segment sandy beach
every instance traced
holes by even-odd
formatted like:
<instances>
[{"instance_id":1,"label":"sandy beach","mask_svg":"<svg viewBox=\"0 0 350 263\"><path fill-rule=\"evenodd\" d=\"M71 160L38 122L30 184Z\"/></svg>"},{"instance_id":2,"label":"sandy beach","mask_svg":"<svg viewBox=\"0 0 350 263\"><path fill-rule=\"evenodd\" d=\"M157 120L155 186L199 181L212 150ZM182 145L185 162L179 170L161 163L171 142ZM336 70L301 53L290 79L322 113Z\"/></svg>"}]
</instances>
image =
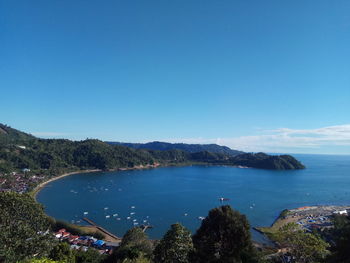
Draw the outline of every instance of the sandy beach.
<instances>
[{"instance_id":1,"label":"sandy beach","mask_svg":"<svg viewBox=\"0 0 350 263\"><path fill-rule=\"evenodd\" d=\"M98 169L94 169L92 170L82 170L66 173L52 178L39 184L39 185L35 187L31 193L32 197L33 196L35 200L39 191L44 188L47 184L51 182L62 178L67 176L82 173L86 173L99 172L103 170Z\"/></svg>"}]
</instances>

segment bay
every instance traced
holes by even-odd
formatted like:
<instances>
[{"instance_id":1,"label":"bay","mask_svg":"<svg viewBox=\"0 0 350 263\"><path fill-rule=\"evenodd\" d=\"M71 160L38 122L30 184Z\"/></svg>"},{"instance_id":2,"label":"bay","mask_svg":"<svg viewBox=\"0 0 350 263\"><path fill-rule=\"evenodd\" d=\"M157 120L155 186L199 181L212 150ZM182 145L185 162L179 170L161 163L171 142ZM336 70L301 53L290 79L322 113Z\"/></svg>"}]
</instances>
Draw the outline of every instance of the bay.
<instances>
[{"instance_id":1,"label":"bay","mask_svg":"<svg viewBox=\"0 0 350 263\"><path fill-rule=\"evenodd\" d=\"M217 166L202 166L168 167L146 170L89 173L72 175L50 183L38 193L37 200L44 205L47 214L56 218L70 222L83 224L81 218L85 216L118 236L122 236L130 228L137 224L148 223L155 227L147 232L151 239L159 239L169 228L172 223L180 222L194 232L201 224L199 217L205 217L210 209L227 203L247 216L251 226L267 226L271 224L283 209L311 205L350 205L350 156L320 155L293 155L307 166L307 170L275 171L258 169ZM253 236L256 241L267 242L262 236L253 231ZM229 201L219 202L220 197L229 198Z\"/></svg>"}]
</instances>

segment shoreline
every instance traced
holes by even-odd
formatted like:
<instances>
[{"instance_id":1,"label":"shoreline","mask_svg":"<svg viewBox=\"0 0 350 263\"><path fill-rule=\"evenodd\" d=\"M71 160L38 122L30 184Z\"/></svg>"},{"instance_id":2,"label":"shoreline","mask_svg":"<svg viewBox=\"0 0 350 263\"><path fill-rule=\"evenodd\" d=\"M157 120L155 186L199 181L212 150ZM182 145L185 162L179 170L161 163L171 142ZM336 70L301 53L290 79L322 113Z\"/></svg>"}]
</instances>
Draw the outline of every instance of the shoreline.
<instances>
[{"instance_id":1,"label":"shoreline","mask_svg":"<svg viewBox=\"0 0 350 263\"><path fill-rule=\"evenodd\" d=\"M93 169L81 170L69 172L53 177L48 180L42 182L38 185L31 191L29 193L37 202L36 198L37 194L49 183L60 179L71 175L83 173L104 172L122 171L137 170L151 169L153 168L164 167L158 163L156 163L152 165L151 164L135 166L133 167L124 167L113 169L105 170L97 169Z\"/></svg>"},{"instance_id":2,"label":"shoreline","mask_svg":"<svg viewBox=\"0 0 350 263\"><path fill-rule=\"evenodd\" d=\"M37 199L37 195L45 186L51 182L58 180L71 175L84 173L103 172L123 171L136 170L143 170L156 168L161 167L165 167L156 162L155 164L151 165L151 164L135 166L133 167L125 167L107 170L106 171L99 169L93 169L81 170L70 172L65 173L54 177L42 182L38 185L31 191L29 193L34 199L37 203L41 204ZM76 227L82 230L88 230L88 232L99 232L105 236L104 240L111 242L119 242L123 239L111 233L110 233L97 225L81 225L73 224L65 222ZM45 213L47 216L52 217L50 216ZM57 219L51 217L55 220Z\"/></svg>"},{"instance_id":3,"label":"shoreline","mask_svg":"<svg viewBox=\"0 0 350 263\"><path fill-rule=\"evenodd\" d=\"M291 209L285 209L281 211L279 215L269 227L259 226L253 228L254 230L259 232L267 237L274 242L274 235L280 228L289 223L293 223L299 225L302 229L306 231L310 231L313 229L319 229L328 228L333 226L332 216L336 214L343 214L341 213L350 214L350 206L342 205L313 205L309 206L298 207Z\"/></svg>"},{"instance_id":4,"label":"shoreline","mask_svg":"<svg viewBox=\"0 0 350 263\"><path fill-rule=\"evenodd\" d=\"M143 165L139 165L132 167L123 167L112 169L104 170L98 169L94 169L80 170L69 172L53 177L46 181L44 181L39 184L31 191L29 193L34 199L37 203L41 203L37 199L38 193L50 183L68 176L76 174L88 173L101 172L128 171L139 170L143 170L159 168L168 167L178 167L198 165L201 166L213 166L230 167L242 169L243 168L248 169L252 167L248 167L237 165L211 164L198 162L187 162L185 163L173 163L161 164L159 163ZM99 226L87 225L81 225L68 223L75 226L81 229L92 230L99 232L105 235L107 240L112 241L119 241L123 238L111 236L107 234L102 231L100 231ZM264 232L257 227L251 227L256 231L264 235L269 239Z\"/></svg>"},{"instance_id":5,"label":"shoreline","mask_svg":"<svg viewBox=\"0 0 350 263\"><path fill-rule=\"evenodd\" d=\"M96 169L79 170L77 171L69 172L53 177L46 181L42 182L38 185L31 191L29 193L35 200L38 193L49 183L53 181L58 180L67 176L82 173L104 172L123 171L142 170L158 168L167 167L178 167L198 165L210 166L214 166L231 167L243 169L243 168L247 169L251 169L253 167L249 167L238 165L232 165L216 164L212 164L197 162L187 162L185 163L179 163L181 164L174 163L164 164L156 163L152 165L151 164L134 166L135 167L121 167L119 168L106 170Z\"/></svg>"},{"instance_id":6,"label":"shoreline","mask_svg":"<svg viewBox=\"0 0 350 263\"><path fill-rule=\"evenodd\" d=\"M48 180L42 182L38 185L31 191L29 193L35 200L36 201L38 202L36 198L38 193L49 183L60 179L71 175L82 173L89 173L98 172L102 172L102 170L98 169L92 169L88 170L82 170L65 173L58 176L53 177Z\"/></svg>"}]
</instances>

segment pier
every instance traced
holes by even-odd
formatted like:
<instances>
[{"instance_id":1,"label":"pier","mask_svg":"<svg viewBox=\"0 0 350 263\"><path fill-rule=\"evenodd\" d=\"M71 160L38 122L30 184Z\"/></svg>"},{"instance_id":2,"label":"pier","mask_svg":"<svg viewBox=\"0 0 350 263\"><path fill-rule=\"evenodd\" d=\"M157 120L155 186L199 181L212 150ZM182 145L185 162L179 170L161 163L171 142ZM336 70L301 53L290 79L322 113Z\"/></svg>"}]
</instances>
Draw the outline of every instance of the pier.
<instances>
[{"instance_id":1,"label":"pier","mask_svg":"<svg viewBox=\"0 0 350 263\"><path fill-rule=\"evenodd\" d=\"M88 218L85 217L81 219L85 220L84 221L93 226L105 234L115 239L122 240L122 239L111 233L105 229L96 224L96 223Z\"/></svg>"}]
</instances>

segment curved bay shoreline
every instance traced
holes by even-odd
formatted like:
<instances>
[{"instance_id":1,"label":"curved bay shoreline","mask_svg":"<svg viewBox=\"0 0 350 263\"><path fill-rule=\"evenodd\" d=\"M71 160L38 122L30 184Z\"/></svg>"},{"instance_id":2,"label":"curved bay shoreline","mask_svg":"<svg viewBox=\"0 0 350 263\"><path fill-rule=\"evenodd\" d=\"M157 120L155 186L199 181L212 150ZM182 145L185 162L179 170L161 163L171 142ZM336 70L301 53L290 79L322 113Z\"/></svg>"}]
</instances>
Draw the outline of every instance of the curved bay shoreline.
<instances>
[{"instance_id":1,"label":"curved bay shoreline","mask_svg":"<svg viewBox=\"0 0 350 263\"><path fill-rule=\"evenodd\" d=\"M83 173L101 172L103 170L97 169L93 169L89 170L82 170L65 173L61 175L53 177L48 180L42 182L38 185L31 191L28 193L38 202L36 198L38 193L49 183L71 175Z\"/></svg>"},{"instance_id":2,"label":"curved bay shoreline","mask_svg":"<svg viewBox=\"0 0 350 263\"><path fill-rule=\"evenodd\" d=\"M65 173L54 177L42 182L38 185L31 191L29 193L34 199L37 203L39 203L36 197L37 197L38 193L48 184L51 182L58 180L71 175L87 173L102 172L104 172L104 170L98 169L89 169L85 170L81 170L70 172ZM73 224L66 222L66 223L75 227L81 230L86 231L90 233L94 233L96 232L100 233L106 237L103 239L109 242L120 242L121 238L117 237L112 233L107 232L109 231L102 231L99 226L95 225L81 225ZM108 170L108 172L113 171L118 171L137 170L150 169L160 167L160 163L156 163L152 165L148 164L149 165L142 165L131 167L127 167L119 168L111 170ZM46 216L48 216L56 220L56 219L48 215Z\"/></svg>"},{"instance_id":3,"label":"curved bay shoreline","mask_svg":"<svg viewBox=\"0 0 350 263\"><path fill-rule=\"evenodd\" d=\"M328 205L324 206L316 205L306 207L301 207L292 209L288 209L288 220L284 220L287 218L282 218L282 212L277 218L272 225L272 229L260 227L253 227L253 229L259 232L272 241L271 238L270 232L279 228L278 226L284 225L290 221L295 222L300 221L300 219L304 219L304 215L300 218L298 214L302 214L306 213L308 217L311 211L308 210L313 210L311 214L319 214L315 219L316 221L319 217L323 218L324 216L329 217L331 213L328 209L332 210L333 213L336 210L340 210L345 208L350 209L350 207L338 206L333 205L333 206ZM81 170L70 172L68 172L50 179L41 183L36 187L34 189L31 194L33 194L37 202L36 197L40 190L41 190L49 183L67 176L76 174L80 174L98 172L120 171L131 170L140 170L154 168L159 167L174 166L172 165L158 165L154 166L148 165L141 166L121 168L106 171L97 169L85 170ZM311 227L313 225L319 225L313 223L305 222L305 226ZM328 213L324 213L327 211L319 212L318 209L327 207ZM329 223L329 219L327 220L322 219L324 222L321 223ZM93 226L88 226L88 228L95 229ZM187 164L188 166L192 166L194 164ZM80 225L74 225L79 227L83 227Z\"/></svg>"}]
</instances>

